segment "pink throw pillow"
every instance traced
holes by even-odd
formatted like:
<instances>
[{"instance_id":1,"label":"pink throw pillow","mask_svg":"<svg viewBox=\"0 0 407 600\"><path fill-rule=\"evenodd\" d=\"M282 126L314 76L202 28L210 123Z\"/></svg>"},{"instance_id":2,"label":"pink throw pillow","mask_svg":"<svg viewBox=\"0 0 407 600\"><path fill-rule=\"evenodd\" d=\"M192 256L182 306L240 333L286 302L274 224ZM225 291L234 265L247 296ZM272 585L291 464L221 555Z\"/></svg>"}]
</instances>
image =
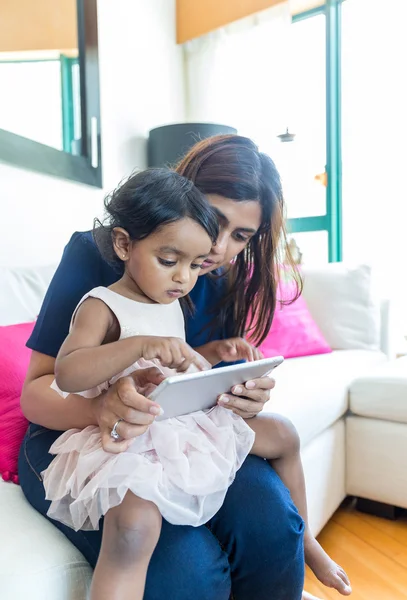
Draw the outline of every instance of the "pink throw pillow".
<instances>
[{"instance_id":1,"label":"pink throw pillow","mask_svg":"<svg viewBox=\"0 0 407 600\"><path fill-rule=\"evenodd\" d=\"M19 449L28 426L28 422L23 415L20 406L20 399L22 387L30 359L31 351L25 345L34 327L34 322L0 327L0 474L4 480L18 483L17 469Z\"/></svg>"},{"instance_id":2,"label":"pink throw pillow","mask_svg":"<svg viewBox=\"0 0 407 600\"><path fill-rule=\"evenodd\" d=\"M259 347L266 358L281 355L288 358L328 353L332 351L311 315L302 295L292 304L281 304L280 300L288 300L295 296L295 282L281 281L278 287L277 296L278 300L271 329L267 337Z\"/></svg>"}]
</instances>

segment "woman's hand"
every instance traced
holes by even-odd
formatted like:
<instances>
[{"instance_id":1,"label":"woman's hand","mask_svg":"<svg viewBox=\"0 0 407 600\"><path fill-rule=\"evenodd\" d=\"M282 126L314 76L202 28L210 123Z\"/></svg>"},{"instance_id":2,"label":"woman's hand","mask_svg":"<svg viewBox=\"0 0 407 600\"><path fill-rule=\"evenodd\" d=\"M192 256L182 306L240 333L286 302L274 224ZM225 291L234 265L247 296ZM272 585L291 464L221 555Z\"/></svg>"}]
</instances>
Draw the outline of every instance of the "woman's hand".
<instances>
[{"instance_id":1,"label":"woman's hand","mask_svg":"<svg viewBox=\"0 0 407 600\"><path fill-rule=\"evenodd\" d=\"M242 338L237 337L224 340L219 340L210 342L196 349L196 351L207 359L213 366L221 362L232 362L242 360L246 360L250 362L264 358L262 354L258 349Z\"/></svg>"},{"instance_id":2,"label":"woman's hand","mask_svg":"<svg viewBox=\"0 0 407 600\"><path fill-rule=\"evenodd\" d=\"M156 416L161 413L160 406L147 398L139 392L152 384L156 386L163 381L165 377L157 367L136 370L131 376L121 378L104 393L93 400L95 418L101 431L103 450L113 453L119 453L127 450L134 438L143 434L153 422ZM115 423L122 418L116 429L121 439L117 441L110 436Z\"/></svg>"},{"instance_id":3,"label":"woman's hand","mask_svg":"<svg viewBox=\"0 0 407 600\"><path fill-rule=\"evenodd\" d=\"M270 399L270 392L275 386L275 379L268 377L264 377L248 381L243 385L234 386L231 391L231 394L222 394L218 399L218 404L233 411L236 414L246 419L253 418L263 410L265 403Z\"/></svg>"}]
</instances>

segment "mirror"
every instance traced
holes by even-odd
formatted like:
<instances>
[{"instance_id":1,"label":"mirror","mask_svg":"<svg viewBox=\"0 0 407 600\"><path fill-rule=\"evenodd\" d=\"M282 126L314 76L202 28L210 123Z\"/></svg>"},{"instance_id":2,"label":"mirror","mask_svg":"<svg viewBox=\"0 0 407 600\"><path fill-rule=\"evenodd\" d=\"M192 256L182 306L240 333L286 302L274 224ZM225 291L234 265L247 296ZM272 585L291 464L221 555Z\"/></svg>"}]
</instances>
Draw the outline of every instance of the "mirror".
<instances>
[{"instance_id":1,"label":"mirror","mask_svg":"<svg viewBox=\"0 0 407 600\"><path fill-rule=\"evenodd\" d=\"M96 0L15 0L0 4L0 159L20 166L101 187L100 146L100 124Z\"/></svg>"}]
</instances>

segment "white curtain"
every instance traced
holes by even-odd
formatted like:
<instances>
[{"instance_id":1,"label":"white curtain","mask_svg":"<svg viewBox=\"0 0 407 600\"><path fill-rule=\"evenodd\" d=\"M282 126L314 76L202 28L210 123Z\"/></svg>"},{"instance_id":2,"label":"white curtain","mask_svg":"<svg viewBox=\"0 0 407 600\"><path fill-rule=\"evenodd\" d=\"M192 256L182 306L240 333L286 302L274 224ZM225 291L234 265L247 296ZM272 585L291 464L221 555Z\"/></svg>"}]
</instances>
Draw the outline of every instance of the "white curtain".
<instances>
[{"instance_id":1,"label":"white curtain","mask_svg":"<svg viewBox=\"0 0 407 600\"><path fill-rule=\"evenodd\" d=\"M215 122L236 127L240 134L252 137L260 145L282 133L288 123L290 93L289 88L290 82L289 73L290 49L289 36L291 21L289 3L285 2L186 44L184 48L187 94L187 116L189 121L208 122Z\"/></svg>"},{"instance_id":2,"label":"white curtain","mask_svg":"<svg viewBox=\"0 0 407 600\"><path fill-rule=\"evenodd\" d=\"M406 175L407 153L407 37L405 31L407 19L407 0L347 0L343 5L343 73L342 92L343 212L344 260L367 261L374 265L388 294L395 297L404 316L404 330L407 334L407 294L406 269L407 247L406 239L407 221L407 192Z\"/></svg>"}]
</instances>

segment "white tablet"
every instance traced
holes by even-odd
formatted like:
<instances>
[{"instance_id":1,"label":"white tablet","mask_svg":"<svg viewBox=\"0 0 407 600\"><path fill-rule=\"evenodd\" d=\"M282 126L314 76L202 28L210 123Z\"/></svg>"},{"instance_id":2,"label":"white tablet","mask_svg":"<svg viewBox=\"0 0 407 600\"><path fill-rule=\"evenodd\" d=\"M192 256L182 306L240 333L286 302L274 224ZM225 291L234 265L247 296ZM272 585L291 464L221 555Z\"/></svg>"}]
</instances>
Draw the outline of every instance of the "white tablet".
<instances>
[{"instance_id":1,"label":"white tablet","mask_svg":"<svg viewBox=\"0 0 407 600\"><path fill-rule=\"evenodd\" d=\"M164 413L156 418L157 421L190 413L201 410L209 409L216 405L218 396L223 393L229 393L232 387L239 384L243 384L247 381L269 375L275 368L283 362L284 358L280 356L210 370L183 375L172 376L163 381L152 393L149 398L161 405Z\"/></svg>"}]
</instances>

